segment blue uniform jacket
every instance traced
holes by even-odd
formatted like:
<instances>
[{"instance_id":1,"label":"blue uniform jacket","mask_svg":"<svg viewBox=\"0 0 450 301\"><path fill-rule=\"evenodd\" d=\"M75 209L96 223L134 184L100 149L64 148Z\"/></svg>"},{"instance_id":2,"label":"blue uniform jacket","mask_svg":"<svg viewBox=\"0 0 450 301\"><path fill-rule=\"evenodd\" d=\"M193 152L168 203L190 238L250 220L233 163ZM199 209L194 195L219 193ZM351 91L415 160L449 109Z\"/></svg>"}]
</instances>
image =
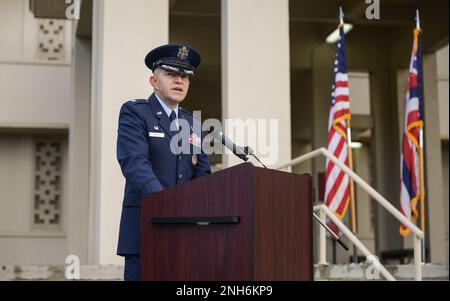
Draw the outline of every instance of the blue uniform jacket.
<instances>
[{"instance_id":1,"label":"blue uniform jacket","mask_svg":"<svg viewBox=\"0 0 450 301\"><path fill-rule=\"evenodd\" d=\"M117 158L126 181L121 219L117 254L122 256L126 254L140 254L140 203L141 197L180 184L189 180L211 173L210 167L207 156L201 149L197 148L201 153L196 155L198 160L194 166L192 156L193 146L191 145L191 153L177 155L172 153L170 147L171 139L176 132L170 132L170 120L153 93L148 100L131 100L122 105L119 117L117 148ZM194 116L180 107L178 111L178 121L186 120L191 127L190 134L194 128L193 123L200 122L192 117Z\"/></svg>"}]
</instances>

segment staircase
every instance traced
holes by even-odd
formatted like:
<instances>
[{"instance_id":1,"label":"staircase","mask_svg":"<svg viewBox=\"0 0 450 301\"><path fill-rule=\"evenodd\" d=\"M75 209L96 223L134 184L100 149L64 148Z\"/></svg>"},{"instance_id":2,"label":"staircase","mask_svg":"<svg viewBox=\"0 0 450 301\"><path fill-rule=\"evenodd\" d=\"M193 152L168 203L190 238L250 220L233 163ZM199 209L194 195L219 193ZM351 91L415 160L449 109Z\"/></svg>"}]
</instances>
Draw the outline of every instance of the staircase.
<instances>
[{"instance_id":1,"label":"staircase","mask_svg":"<svg viewBox=\"0 0 450 301\"><path fill-rule=\"evenodd\" d=\"M378 272L368 264L349 264L345 265L314 265L314 281L384 281L383 277L376 273ZM34 280L49 281L67 280L65 277L65 266L40 266L34 265L24 266L4 265L0 267L0 281ZM118 281L123 280L123 266L119 265L82 265L80 268L80 280L94 281L97 280L107 280ZM449 269L447 265L433 264L425 264L423 267L423 280L444 281L449 281ZM385 267L393 276L396 280L414 280L415 274L414 265L385 265Z\"/></svg>"}]
</instances>

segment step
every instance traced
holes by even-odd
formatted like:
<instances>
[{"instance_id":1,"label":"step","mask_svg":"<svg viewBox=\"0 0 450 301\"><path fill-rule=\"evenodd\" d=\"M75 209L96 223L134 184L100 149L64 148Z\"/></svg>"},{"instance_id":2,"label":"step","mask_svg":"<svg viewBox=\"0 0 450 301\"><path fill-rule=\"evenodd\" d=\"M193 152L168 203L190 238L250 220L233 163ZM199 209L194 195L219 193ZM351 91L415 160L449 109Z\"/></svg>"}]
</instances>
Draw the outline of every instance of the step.
<instances>
[{"instance_id":1,"label":"step","mask_svg":"<svg viewBox=\"0 0 450 301\"><path fill-rule=\"evenodd\" d=\"M318 281L339 281L343 280L350 281L384 280L382 276L378 275L369 264L348 264L344 265L315 265L314 270L314 278ZM0 281L15 280L67 280L65 276L65 266L22 265L21 266L11 265L2 265L0 268ZM123 265L80 265L80 280L123 280ZM449 280L449 269L447 265L437 264L425 264L423 267L423 280ZM398 280L414 280L414 265L385 265L386 269Z\"/></svg>"},{"instance_id":2,"label":"step","mask_svg":"<svg viewBox=\"0 0 450 301\"><path fill-rule=\"evenodd\" d=\"M343 280L348 281L385 280L381 274L371 265L366 263L360 263L362 264L320 265L315 265L314 270L314 279L318 281L326 280L335 281ZM441 264L434 264L428 263L422 265L422 280L449 280L449 269L447 265ZM405 280L409 281L415 279L415 267L411 264L405 265L383 265L396 280Z\"/></svg>"}]
</instances>

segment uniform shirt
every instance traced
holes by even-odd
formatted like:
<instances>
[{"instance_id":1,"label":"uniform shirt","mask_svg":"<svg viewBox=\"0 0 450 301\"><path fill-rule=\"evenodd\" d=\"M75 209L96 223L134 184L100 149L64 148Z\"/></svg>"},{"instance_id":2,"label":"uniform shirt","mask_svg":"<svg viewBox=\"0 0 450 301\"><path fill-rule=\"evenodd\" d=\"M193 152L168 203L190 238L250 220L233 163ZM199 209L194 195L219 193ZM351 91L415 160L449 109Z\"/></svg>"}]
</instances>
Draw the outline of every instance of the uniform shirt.
<instances>
[{"instance_id":1,"label":"uniform shirt","mask_svg":"<svg viewBox=\"0 0 450 301\"><path fill-rule=\"evenodd\" d=\"M175 154L170 151L171 139L177 132L170 131L170 120L167 113L154 93L146 100L135 100L129 101L122 105L120 112L119 119L117 145L117 159L126 180L121 219L117 255L140 254L140 201L142 197L167 188L176 186L185 182L211 173L210 167L207 156L201 148L201 144L197 146L190 145L192 150L198 152L196 161L193 160L193 154ZM199 123L192 114L179 107L178 112L178 119L186 119L191 129L196 128L193 123Z\"/></svg>"},{"instance_id":2,"label":"uniform shirt","mask_svg":"<svg viewBox=\"0 0 450 301\"><path fill-rule=\"evenodd\" d=\"M178 118L178 110L179 106L177 105L175 109L171 109L156 93L154 94L162 107L166 113L169 118L172 111L174 111L177 117L176 122L177 127L179 127Z\"/></svg>"}]
</instances>

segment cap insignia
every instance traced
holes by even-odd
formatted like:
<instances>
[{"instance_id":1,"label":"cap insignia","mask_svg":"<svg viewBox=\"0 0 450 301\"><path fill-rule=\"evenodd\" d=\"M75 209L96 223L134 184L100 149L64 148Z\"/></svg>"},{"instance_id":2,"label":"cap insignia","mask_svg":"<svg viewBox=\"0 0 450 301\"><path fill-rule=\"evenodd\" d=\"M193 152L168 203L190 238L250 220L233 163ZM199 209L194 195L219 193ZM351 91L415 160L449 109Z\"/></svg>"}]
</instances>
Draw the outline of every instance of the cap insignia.
<instances>
[{"instance_id":1,"label":"cap insignia","mask_svg":"<svg viewBox=\"0 0 450 301\"><path fill-rule=\"evenodd\" d=\"M184 46L178 49L178 51L177 56L181 59L185 60L188 56L189 52L189 49L185 46Z\"/></svg>"}]
</instances>

